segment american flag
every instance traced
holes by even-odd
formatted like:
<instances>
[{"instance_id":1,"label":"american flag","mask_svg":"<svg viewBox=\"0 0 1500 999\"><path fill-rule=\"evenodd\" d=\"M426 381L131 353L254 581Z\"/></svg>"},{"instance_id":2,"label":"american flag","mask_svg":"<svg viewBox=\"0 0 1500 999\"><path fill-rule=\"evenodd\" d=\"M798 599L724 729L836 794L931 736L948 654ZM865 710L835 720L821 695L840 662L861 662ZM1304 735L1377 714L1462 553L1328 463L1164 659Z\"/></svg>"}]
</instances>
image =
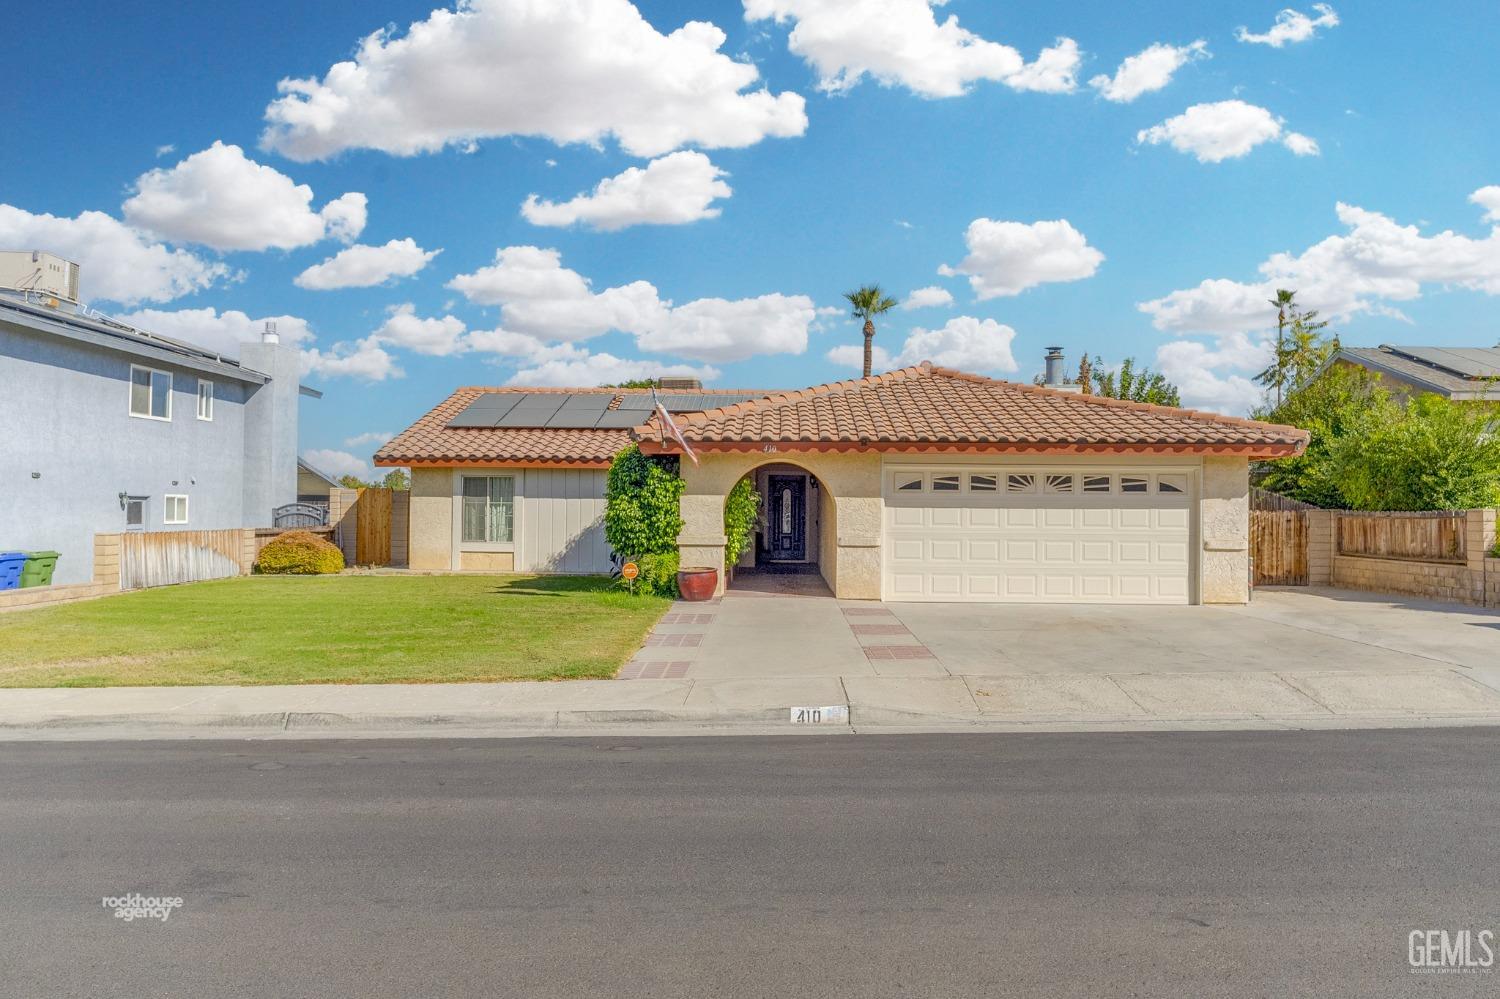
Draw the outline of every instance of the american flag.
<instances>
[{"instance_id":1,"label":"american flag","mask_svg":"<svg viewBox=\"0 0 1500 999\"><path fill-rule=\"evenodd\" d=\"M656 405L656 409L666 430L681 446L685 454L692 460L695 465L699 463L696 455L688 444L681 431L671 417L664 404L652 388L652 398Z\"/></svg>"}]
</instances>

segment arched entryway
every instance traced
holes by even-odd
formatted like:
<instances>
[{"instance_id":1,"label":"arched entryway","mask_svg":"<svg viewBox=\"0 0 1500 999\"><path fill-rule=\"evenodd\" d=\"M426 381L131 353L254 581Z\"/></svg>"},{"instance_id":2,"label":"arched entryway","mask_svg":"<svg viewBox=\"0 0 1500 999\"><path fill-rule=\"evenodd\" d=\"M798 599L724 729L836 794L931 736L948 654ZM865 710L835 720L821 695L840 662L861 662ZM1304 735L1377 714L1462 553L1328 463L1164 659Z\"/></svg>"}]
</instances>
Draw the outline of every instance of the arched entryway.
<instances>
[{"instance_id":1,"label":"arched entryway","mask_svg":"<svg viewBox=\"0 0 1500 999\"><path fill-rule=\"evenodd\" d=\"M831 595L832 591L824 567L824 556L834 548L836 506L827 488L812 471L792 461L768 461L745 473L760 498L760 514L748 546L733 570L729 588L750 592L785 593Z\"/></svg>"}]
</instances>

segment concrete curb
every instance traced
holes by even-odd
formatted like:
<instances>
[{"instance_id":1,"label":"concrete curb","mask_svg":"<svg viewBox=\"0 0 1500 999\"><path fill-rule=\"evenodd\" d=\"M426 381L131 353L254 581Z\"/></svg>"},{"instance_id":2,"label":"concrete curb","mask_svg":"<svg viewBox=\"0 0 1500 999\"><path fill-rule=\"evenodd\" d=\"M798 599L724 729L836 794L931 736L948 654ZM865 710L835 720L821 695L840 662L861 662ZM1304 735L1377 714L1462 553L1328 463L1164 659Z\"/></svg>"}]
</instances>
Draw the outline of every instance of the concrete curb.
<instances>
[{"instance_id":1,"label":"concrete curb","mask_svg":"<svg viewBox=\"0 0 1500 999\"><path fill-rule=\"evenodd\" d=\"M809 725L789 722L790 708L655 710L651 709L514 711L458 714L401 714L309 712L273 712L238 714L185 714L131 713L42 717L24 721L0 721L0 742L56 738L94 739L313 738L494 738L560 735L862 734L1080 732L1128 732L1375 729L1386 728L1500 726L1500 714L1376 714L1264 716L1230 715L1163 717L962 716L946 713L855 708L847 722Z\"/></svg>"}]
</instances>

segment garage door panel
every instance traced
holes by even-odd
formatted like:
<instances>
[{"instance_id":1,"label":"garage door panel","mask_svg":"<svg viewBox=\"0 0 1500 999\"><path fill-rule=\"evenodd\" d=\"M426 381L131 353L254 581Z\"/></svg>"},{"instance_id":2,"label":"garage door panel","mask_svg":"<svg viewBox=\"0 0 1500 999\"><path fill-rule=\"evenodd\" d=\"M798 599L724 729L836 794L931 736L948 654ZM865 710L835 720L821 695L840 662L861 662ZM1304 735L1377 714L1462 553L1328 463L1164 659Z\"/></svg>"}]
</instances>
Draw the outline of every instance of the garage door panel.
<instances>
[{"instance_id":1,"label":"garage door panel","mask_svg":"<svg viewBox=\"0 0 1500 999\"><path fill-rule=\"evenodd\" d=\"M1112 492L1007 492L1007 471L994 470L1000 489L994 492L932 493L889 495L885 549L886 597L895 600L1002 602L1185 603L1190 597L1192 515L1187 493L1157 492L1158 471L1111 470ZM1153 491L1121 493L1118 485L1123 477L1144 479ZM1050 471L1021 472L1040 488ZM1077 469L1057 472L1079 481Z\"/></svg>"},{"instance_id":2,"label":"garage door panel","mask_svg":"<svg viewBox=\"0 0 1500 999\"><path fill-rule=\"evenodd\" d=\"M962 543L960 539L933 539L929 546L929 557L935 561L948 561L957 562L962 561Z\"/></svg>"}]
</instances>

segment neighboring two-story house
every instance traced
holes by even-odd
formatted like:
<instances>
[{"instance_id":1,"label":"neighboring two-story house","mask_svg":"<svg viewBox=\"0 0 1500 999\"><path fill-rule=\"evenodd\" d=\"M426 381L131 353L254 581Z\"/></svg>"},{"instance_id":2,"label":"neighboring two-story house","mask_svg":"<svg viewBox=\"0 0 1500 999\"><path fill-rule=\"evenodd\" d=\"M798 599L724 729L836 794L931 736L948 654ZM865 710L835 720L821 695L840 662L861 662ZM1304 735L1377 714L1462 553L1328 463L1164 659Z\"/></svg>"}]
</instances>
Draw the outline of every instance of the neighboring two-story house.
<instances>
[{"instance_id":1,"label":"neighboring two-story house","mask_svg":"<svg viewBox=\"0 0 1500 999\"><path fill-rule=\"evenodd\" d=\"M298 396L319 394L298 385L299 355L268 332L260 343L243 344L238 360L115 322L77 305L78 267L47 253L0 253L0 406L4 415L0 446L0 550L55 550L61 553L54 583L88 582L92 577L93 534L127 531L208 530L272 525L274 508L297 500Z\"/></svg>"}]
</instances>

